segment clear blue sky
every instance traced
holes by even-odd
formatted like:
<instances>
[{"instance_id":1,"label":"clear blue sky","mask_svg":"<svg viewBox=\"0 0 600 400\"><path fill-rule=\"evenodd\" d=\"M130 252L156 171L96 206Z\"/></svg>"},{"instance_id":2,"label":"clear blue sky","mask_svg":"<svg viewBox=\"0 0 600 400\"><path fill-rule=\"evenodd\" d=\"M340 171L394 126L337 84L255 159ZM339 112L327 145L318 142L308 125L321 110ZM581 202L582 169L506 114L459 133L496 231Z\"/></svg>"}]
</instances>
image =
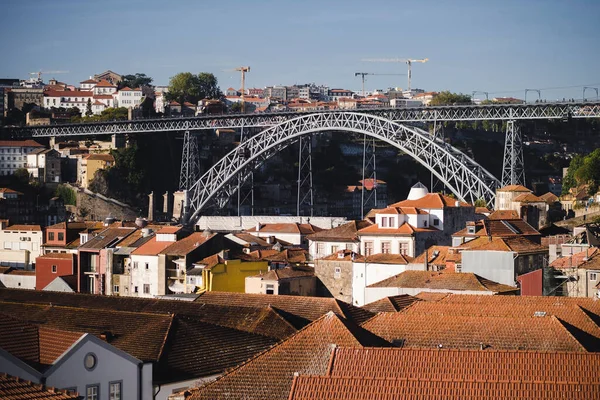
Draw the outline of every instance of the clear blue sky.
<instances>
[{"instance_id":1,"label":"clear blue sky","mask_svg":"<svg viewBox=\"0 0 600 400\"><path fill-rule=\"evenodd\" d=\"M413 86L429 90L448 90L470 94L474 89L495 92L520 90L496 95L523 97L522 89L557 87L600 83L600 0L405 1L249 0L242 1L166 0L0 0L0 77L28 78L27 72L40 70L67 70L68 74L54 75L57 79L74 84L107 69L123 74L142 72L154 78L155 84L166 85L170 76L182 71L215 73L222 89L239 86L239 74L222 70L244 65L252 66L247 78L247 87L312 82L359 91L361 84L353 72L405 73L405 65L360 62L362 58L403 57L431 59L428 63L413 65ZM368 78L367 89L406 86L406 76L377 76ZM544 98L581 97L580 89L546 90L542 94Z\"/></svg>"}]
</instances>

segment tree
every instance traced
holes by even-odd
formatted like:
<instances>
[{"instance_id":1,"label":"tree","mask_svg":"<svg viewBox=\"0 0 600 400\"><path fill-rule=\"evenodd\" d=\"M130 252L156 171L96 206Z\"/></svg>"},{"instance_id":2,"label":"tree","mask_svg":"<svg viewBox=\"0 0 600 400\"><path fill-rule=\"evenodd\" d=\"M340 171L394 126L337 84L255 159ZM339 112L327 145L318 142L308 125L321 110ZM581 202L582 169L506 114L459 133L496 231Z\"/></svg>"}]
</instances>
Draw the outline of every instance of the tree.
<instances>
[{"instance_id":1,"label":"tree","mask_svg":"<svg viewBox=\"0 0 600 400\"><path fill-rule=\"evenodd\" d=\"M430 101L430 106L448 105L472 104L471 97L462 93L458 94L447 91L442 91Z\"/></svg>"},{"instance_id":2,"label":"tree","mask_svg":"<svg viewBox=\"0 0 600 400\"><path fill-rule=\"evenodd\" d=\"M575 155L571 161L568 168L567 173L563 180L562 190L562 194L568 194L570 189L577 186L577 181L575 175L578 169L583 165L583 161L584 157L581 155Z\"/></svg>"},{"instance_id":3,"label":"tree","mask_svg":"<svg viewBox=\"0 0 600 400\"><path fill-rule=\"evenodd\" d=\"M176 101L180 103L189 102L196 104L200 100L206 98L218 98L222 97L222 93L218 86L217 78L212 73L202 73L195 75L189 72L181 72L170 78L169 89L167 96L168 100L172 101Z\"/></svg>"},{"instance_id":4,"label":"tree","mask_svg":"<svg viewBox=\"0 0 600 400\"><path fill-rule=\"evenodd\" d=\"M480 198L476 200L474 204L475 207L487 207L487 203L486 202L483 198Z\"/></svg>"},{"instance_id":5,"label":"tree","mask_svg":"<svg viewBox=\"0 0 600 400\"><path fill-rule=\"evenodd\" d=\"M143 73L136 73L133 75L129 74L123 76L121 81L118 86L119 86L119 90L125 87L128 87L132 89L138 88L144 86L150 86L154 79L150 77Z\"/></svg>"},{"instance_id":6,"label":"tree","mask_svg":"<svg viewBox=\"0 0 600 400\"><path fill-rule=\"evenodd\" d=\"M242 111L242 107L241 102L236 102L232 104L229 109L229 112L234 113L239 113Z\"/></svg>"},{"instance_id":7,"label":"tree","mask_svg":"<svg viewBox=\"0 0 600 400\"><path fill-rule=\"evenodd\" d=\"M89 98L88 98L85 115L87 117L89 117L93 115L91 99Z\"/></svg>"},{"instance_id":8,"label":"tree","mask_svg":"<svg viewBox=\"0 0 600 400\"><path fill-rule=\"evenodd\" d=\"M22 183L24 184L28 184L29 182L30 176L28 171L24 168L18 168L14 173L15 177Z\"/></svg>"}]
</instances>

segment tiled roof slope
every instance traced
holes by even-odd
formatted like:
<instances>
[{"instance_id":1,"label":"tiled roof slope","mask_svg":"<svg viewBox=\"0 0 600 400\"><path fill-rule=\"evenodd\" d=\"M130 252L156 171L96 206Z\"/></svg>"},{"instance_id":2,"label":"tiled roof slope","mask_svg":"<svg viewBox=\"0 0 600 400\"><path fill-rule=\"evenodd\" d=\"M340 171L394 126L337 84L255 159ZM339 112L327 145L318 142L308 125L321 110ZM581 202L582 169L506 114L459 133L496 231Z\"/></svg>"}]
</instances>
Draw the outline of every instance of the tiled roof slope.
<instances>
[{"instance_id":1,"label":"tiled roof slope","mask_svg":"<svg viewBox=\"0 0 600 400\"><path fill-rule=\"evenodd\" d=\"M415 400L437 400L441 399L480 400L514 399L527 400L545 399L550 400L557 399L588 400L600 396L600 384L588 384L557 382L538 382L465 381L443 380L436 379L428 380L419 380L403 378L392 379L380 378L349 377L299 376L294 378L294 384L288 400L386 400L390 399Z\"/></svg>"},{"instance_id":2,"label":"tiled roof slope","mask_svg":"<svg viewBox=\"0 0 600 400\"><path fill-rule=\"evenodd\" d=\"M476 317L494 317L527 318L537 315L554 316L565 323L570 332L591 351L600 351L600 302L584 298L550 297L522 296L489 296L461 295L451 294L435 304L431 302L415 304L406 310L407 313L418 313L430 315L440 315L451 316L456 315Z\"/></svg>"},{"instance_id":3,"label":"tiled roof slope","mask_svg":"<svg viewBox=\"0 0 600 400\"><path fill-rule=\"evenodd\" d=\"M494 282L481 277L473 273L465 273L425 271L420 271L408 270L379 282L370 285L367 287L387 287L410 288L419 288L435 290L449 290L476 291L500 293L507 293L516 292L518 288Z\"/></svg>"},{"instance_id":4,"label":"tiled roof slope","mask_svg":"<svg viewBox=\"0 0 600 400\"><path fill-rule=\"evenodd\" d=\"M441 209L447 207L456 207L457 201L459 207L474 207L467 203L459 201L451 197L437 193L427 193L424 197L414 200L406 200L395 203L390 205L390 207L413 207L425 209Z\"/></svg>"},{"instance_id":5,"label":"tiled roof slope","mask_svg":"<svg viewBox=\"0 0 600 400\"><path fill-rule=\"evenodd\" d=\"M506 238L504 237L525 236L531 236L536 237L541 236L540 232L538 231L526 222L520 219L491 219L476 221L475 224L475 233L473 234L468 233L468 228L465 228L453 234L452 236L462 236L471 237L476 236L497 237Z\"/></svg>"},{"instance_id":6,"label":"tiled roof slope","mask_svg":"<svg viewBox=\"0 0 600 400\"><path fill-rule=\"evenodd\" d=\"M206 235L202 232L195 232L185 238L179 240L173 243L159 253L174 256L185 256L209 240L216 236L215 232L214 234Z\"/></svg>"},{"instance_id":7,"label":"tiled roof slope","mask_svg":"<svg viewBox=\"0 0 600 400\"><path fill-rule=\"evenodd\" d=\"M356 347L385 344L382 340L366 332L359 327L341 318L333 312L329 312L285 341L266 351L226 374L212 383L198 389L190 389L190 395L185 398L194 400L207 399L214 400L235 398L248 400L279 399L284 400L288 398L294 374L324 374L327 370L333 346Z\"/></svg>"},{"instance_id":8,"label":"tiled roof slope","mask_svg":"<svg viewBox=\"0 0 600 400\"><path fill-rule=\"evenodd\" d=\"M264 274L255 276L260 277L264 280L271 280L278 281L280 280L297 278L314 276L314 269L311 268L301 269L287 267L284 268L272 270Z\"/></svg>"},{"instance_id":9,"label":"tiled roof slope","mask_svg":"<svg viewBox=\"0 0 600 400\"><path fill-rule=\"evenodd\" d=\"M55 389L55 388L39 384L35 384L29 381L24 380L20 378L11 376L4 373L0 373L0 398L6 400L30 400L37 399L60 400L75 400L80 398L76 392Z\"/></svg>"},{"instance_id":10,"label":"tiled roof slope","mask_svg":"<svg viewBox=\"0 0 600 400\"><path fill-rule=\"evenodd\" d=\"M110 228L110 227L106 229L101 231L95 236L91 238L85 243L78 248L83 249L92 249L97 250L102 249L109 245L113 245L117 243L131 234L137 229L133 228Z\"/></svg>"},{"instance_id":11,"label":"tiled roof slope","mask_svg":"<svg viewBox=\"0 0 600 400\"><path fill-rule=\"evenodd\" d=\"M106 310L165 314L171 313L196 317L203 321L226 327L257 334L281 340L288 337L297 331L282 315L282 312L271 307L250 307L167 300L161 299L147 299L127 297L101 296L86 294L69 293L8 289L0 289L0 301L34 303L41 305L76 307L92 310Z\"/></svg>"},{"instance_id":12,"label":"tiled roof slope","mask_svg":"<svg viewBox=\"0 0 600 400\"><path fill-rule=\"evenodd\" d=\"M166 315L105 310L92 310L80 308L17 303L0 302L0 308L3 313L24 321L34 324L40 324L50 328L78 332L84 332L99 336L107 334L107 342L118 348L143 361L155 361L159 359L164 342L173 318L171 315Z\"/></svg>"},{"instance_id":13,"label":"tiled roof slope","mask_svg":"<svg viewBox=\"0 0 600 400\"><path fill-rule=\"evenodd\" d=\"M197 377L215 375L240 364L277 343L277 340L266 337L219 326L203 322L193 317L182 317L174 319L159 362L155 368L154 375L160 377L158 383L180 381Z\"/></svg>"},{"instance_id":14,"label":"tiled roof slope","mask_svg":"<svg viewBox=\"0 0 600 400\"><path fill-rule=\"evenodd\" d=\"M402 341L404 347L450 348L463 349L478 349L482 347L501 350L573 351L586 352L585 347L571 335L563 323L554 316L519 318L513 318L447 315L443 314L434 315L410 313L404 312L396 313L382 313L363 324L364 328L389 341Z\"/></svg>"},{"instance_id":15,"label":"tiled roof slope","mask_svg":"<svg viewBox=\"0 0 600 400\"><path fill-rule=\"evenodd\" d=\"M427 253L428 264L431 264L439 266L445 266L448 253L450 246L433 245L429 247L426 251L422 253L413 260L412 263L417 264L424 264L426 255Z\"/></svg>"},{"instance_id":16,"label":"tiled roof slope","mask_svg":"<svg viewBox=\"0 0 600 400\"><path fill-rule=\"evenodd\" d=\"M438 301L444 298L450 294L451 293L441 292L421 292L414 296L425 301Z\"/></svg>"},{"instance_id":17,"label":"tiled roof slope","mask_svg":"<svg viewBox=\"0 0 600 400\"><path fill-rule=\"evenodd\" d=\"M269 223L267 224L261 224L259 232L268 233L297 233L307 235L322 231L323 229L309 223L308 224L294 223ZM247 230L247 232L257 232L256 227Z\"/></svg>"},{"instance_id":18,"label":"tiled roof slope","mask_svg":"<svg viewBox=\"0 0 600 400\"><path fill-rule=\"evenodd\" d=\"M258 294L235 293L229 292L205 292L196 299L195 302L210 304L263 308L270 305L286 314L285 318L297 328L300 328L317 319L328 312L332 311L343 317L354 321L359 324L374 316L371 312L354 306L332 298L327 298L296 296L277 296Z\"/></svg>"},{"instance_id":19,"label":"tiled roof slope","mask_svg":"<svg viewBox=\"0 0 600 400\"><path fill-rule=\"evenodd\" d=\"M547 247L538 244L524 237L508 237L506 238L482 236L464 243L458 247L461 249L468 250L510 251L515 252L520 254L546 252L548 251Z\"/></svg>"},{"instance_id":20,"label":"tiled roof slope","mask_svg":"<svg viewBox=\"0 0 600 400\"><path fill-rule=\"evenodd\" d=\"M362 220L360 221L351 221L338 227L318 232L311 235L307 236L307 240L318 241L343 242L360 241L357 235L357 231L366 227L372 224L369 220Z\"/></svg>"},{"instance_id":21,"label":"tiled roof slope","mask_svg":"<svg viewBox=\"0 0 600 400\"><path fill-rule=\"evenodd\" d=\"M553 268L560 269L581 268L595 270L600 270L600 250L596 247L590 247L590 248L578 253L572 254L574 255L559 258L553 261L549 266Z\"/></svg>"},{"instance_id":22,"label":"tiled roof slope","mask_svg":"<svg viewBox=\"0 0 600 400\"><path fill-rule=\"evenodd\" d=\"M501 188L497 189L498 192L527 192L529 193L533 191L522 185L508 185Z\"/></svg>"},{"instance_id":23,"label":"tiled roof slope","mask_svg":"<svg viewBox=\"0 0 600 400\"><path fill-rule=\"evenodd\" d=\"M494 210L489 216L488 214L488 219L493 220L517 220L521 219L517 211L513 210Z\"/></svg>"},{"instance_id":24,"label":"tiled roof slope","mask_svg":"<svg viewBox=\"0 0 600 400\"><path fill-rule=\"evenodd\" d=\"M529 351L495 350L426 349L413 348L335 348L333 360L328 374L332 376L354 376L423 379L466 380L539 381L593 383L600 384L600 354L596 353L539 352Z\"/></svg>"},{"instance_id":25,"label":"tiled roof slope","mask_svg":"<svg viewBox=\"0 0 600 400\"><path fill-rule=\"evenodd\" d=\"M365 305L362 307L374 313L385 312L396 312L400 311L415 302L421 301L419 298L405 294L401 295L387 297Z\"/></svg>"}]
</instances>

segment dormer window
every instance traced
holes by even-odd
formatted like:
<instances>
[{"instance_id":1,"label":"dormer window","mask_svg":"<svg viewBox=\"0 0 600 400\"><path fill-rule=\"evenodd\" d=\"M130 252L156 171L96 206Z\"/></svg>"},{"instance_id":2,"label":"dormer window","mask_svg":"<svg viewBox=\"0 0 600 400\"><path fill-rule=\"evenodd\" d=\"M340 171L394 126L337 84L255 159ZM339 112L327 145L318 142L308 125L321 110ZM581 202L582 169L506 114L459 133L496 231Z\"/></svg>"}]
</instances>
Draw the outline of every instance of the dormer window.
<instances>
[{"instance_id":1,"label":"dormer window","mask_svg":"<svg viewBox=\"0 0 600 400\"><path fill-rule=\"evenodd\" d=\"M393 217L389 217L389 226L391 227L395 227L395 218Z\"/></svg>"},{"instance_id":2,"label":"dormer window","mask_svg":"<svg viewBox=\"0 0 600 400\"><path fill-rule=\"evenodd\" d=\"M381 220L381 227L388 227L388 217L382 217Z\"/></svg>"},{"instance_id":3,"label":"dormer window","mask_svg":"<svg viewBox=\"0 0 600 400\"><path fill-rule=\"evenodd\" d=\"M467 229L467 233L470 234L475 234L475 226L468 226Z\"/></svg>"}]
</instances>

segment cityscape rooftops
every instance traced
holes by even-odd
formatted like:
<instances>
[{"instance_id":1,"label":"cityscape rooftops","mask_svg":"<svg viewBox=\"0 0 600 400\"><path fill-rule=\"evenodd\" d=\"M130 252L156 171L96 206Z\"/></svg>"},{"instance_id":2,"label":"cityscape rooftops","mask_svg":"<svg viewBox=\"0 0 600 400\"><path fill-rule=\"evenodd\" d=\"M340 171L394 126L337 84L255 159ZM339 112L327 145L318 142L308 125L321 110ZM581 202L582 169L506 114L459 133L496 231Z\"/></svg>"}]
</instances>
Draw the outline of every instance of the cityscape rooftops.
<instances>
[{"instance_id":1,"label":"cityscape rooftops","mask_svg":"<svg viewBox=\"0 0 600 400\"><path fill-rule=\"evenodd\" d=\"M497 189L498 192L525 192L530 193L533 191L522 185L508 185L501 188Z\"/></svg>"},{"instance_id":2,"label":"cityscape rooftops","mask_svg":"<svg viewBox=\"0 0 600 400\"><path fill-rule=\"evenodd\" d=\"M421 198L413 200L404 200L390 205L390 207L414 207L424 209L442 209L448 207L473 207L472 205L458 200L449 196L443 195L439 193L427 193Z\"/></svg>"},{"instance_id":3,"label":"cityscape rooftops","mask_svg":"<svg viewBox=\"0 0 600 400\"><path fill-rule=\"evenodd\" d=\"M0 147L44 147L44 146L33 140L0 140Z\"/></svg>"},{"instance_id":4,"label":"cityscape rooftops","mask_svg":"<svg viewBox=\"0 0 600 400\"><path fill-rule=\"evenodd\" d=\"M76 392L65 390L61 390L41 384L36 384L30 381L17 377L12 376L2 372L0 375L0 398L14 400L29 400L36 399L59 400L76 400L81 398Z\"/></svg>"}]
</instances>

